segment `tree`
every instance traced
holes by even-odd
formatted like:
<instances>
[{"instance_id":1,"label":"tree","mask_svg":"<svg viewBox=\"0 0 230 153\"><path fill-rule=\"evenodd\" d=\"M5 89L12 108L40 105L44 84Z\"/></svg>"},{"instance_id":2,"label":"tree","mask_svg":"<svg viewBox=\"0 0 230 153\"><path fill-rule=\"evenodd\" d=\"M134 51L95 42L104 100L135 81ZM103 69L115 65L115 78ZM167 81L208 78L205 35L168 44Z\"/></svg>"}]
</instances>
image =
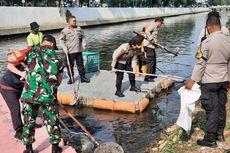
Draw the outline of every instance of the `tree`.
<instances>
[{"instance_id":1,"label":"tree","mask_svg":"<svg viewBox=\"0 0 230 153\"><path fill-rule=\"evenodd\" d=\"M0 0L0 6L6 6L7 4L6 0Z\"/></svg>"}]
</instances>

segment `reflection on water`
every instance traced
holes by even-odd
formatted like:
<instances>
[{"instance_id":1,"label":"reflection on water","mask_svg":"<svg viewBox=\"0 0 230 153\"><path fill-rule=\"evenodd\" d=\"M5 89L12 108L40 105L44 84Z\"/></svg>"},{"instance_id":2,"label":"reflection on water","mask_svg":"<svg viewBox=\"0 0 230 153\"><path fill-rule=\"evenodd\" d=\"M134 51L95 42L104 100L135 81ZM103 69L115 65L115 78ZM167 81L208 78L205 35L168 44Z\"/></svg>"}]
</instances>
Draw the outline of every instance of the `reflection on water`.
<instances>
[{"instance_id":1,"label":"reflection on water","mask_svg":"<svg viewBox=\"0 0 230 153\"><path fill-rule=\"evenodd\" d=\"M95 137L100 142L115 141L123 146L126 152L131 153L147 152L150 147L154 145L154 140L158 139L160 131L172 124L176 121L180 107L178 94L172 90L170 95L155 98L145 112L138 114L133 114L119 113L107 111L95 110L88 108L77 109L72 107L68 109L77 116ZM165 24L161 29L159 35L159 41L166 45L171 49L178 47L180 48L180 55L174 59L171 55L157 49L157 67L167 73L178 75L184 77L189 76L192 70L193 65L195 61L195 54L197 47L197 40L199 33L204 26L206 17L206 14L197 14L195 15L190 15L168 18L165 19ZM96 51L100 52L101 62L101 69L110 69L111 57L114 50L122 43L128 42L131 37L134 36L133 31L140 31L145 24L151 24L154 20L146 20L144 21L125 23L114 25L96 27L84 29L86 35L86 39L88 43L88 47L90 51ZM23 48L26 44L26 35L17 38L8 40L0 40L0 71L2 74L6 64L5 59L8 49L18 49ZM64 120L72 130L80 130L71 119ZM222 15L223 25L227 20L227 15L226 14ZM59 32L53 33L57 39L58 38Z\"/></svg>"}]
</instances>

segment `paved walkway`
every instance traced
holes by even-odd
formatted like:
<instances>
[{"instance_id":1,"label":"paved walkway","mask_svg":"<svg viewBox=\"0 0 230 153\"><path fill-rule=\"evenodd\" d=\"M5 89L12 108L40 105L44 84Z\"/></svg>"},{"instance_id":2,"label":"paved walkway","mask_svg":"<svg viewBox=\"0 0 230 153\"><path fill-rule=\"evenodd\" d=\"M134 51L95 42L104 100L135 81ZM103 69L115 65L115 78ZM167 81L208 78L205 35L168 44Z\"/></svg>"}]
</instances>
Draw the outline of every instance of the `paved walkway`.
<instances>
[{"instance_id":1,"label":"paved walkway","mask_svg":"<svg viewBox=\"0 0 230 153\"><path fill-rule=\"evenodd\" d=\"M21 141L18 140L14 138L14 135L15 133L12 126L11 118L9 110L4 100L0 93L0 153L22 153L25 148ZM51 146L49 143L49 138L44 125L42 128L36 129L35 138L36 140L34 144L33 145L34 150L38 150L39 152L40 153L51 153ZM75 153L75 150L71 148L73 147L67 146L62 146L62 143L60 143L60 144L63 149L63 153Z\"/></svg>"}]
</instances>

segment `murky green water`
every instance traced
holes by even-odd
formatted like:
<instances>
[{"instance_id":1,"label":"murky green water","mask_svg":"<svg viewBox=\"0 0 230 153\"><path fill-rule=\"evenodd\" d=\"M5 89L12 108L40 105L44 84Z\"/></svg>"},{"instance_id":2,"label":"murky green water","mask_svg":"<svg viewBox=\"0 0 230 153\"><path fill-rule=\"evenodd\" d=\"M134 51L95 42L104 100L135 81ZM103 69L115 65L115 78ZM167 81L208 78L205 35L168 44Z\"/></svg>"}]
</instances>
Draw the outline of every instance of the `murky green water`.
<instances>
[{"instance_id":1,"label":"murky green water","mask_svg":"<svg viewBox=\"0 0 230 153\"><path fill-rule=\"evenodd\" d=\"M122 145L122 146L126 152L131 153L148 152L149 148L157 141L161 130L175 123L180 109L179 97L175 90L171 90L169 94L160 96L152 100L152 104L148 107L146 111L140 114L135 114L117 113L108 111L96 110L88 108L74 109L74 111L77 116L86 126L99 142L115 141ZM159 40L169 48L173 48L180 47L180 54L178 57L174 58L170 55L159 50L157 50L157 67L168 73L185 77L189 76L191 72L196 59L194 58L197 46L197 40L199 33L204 26L206 17L206 14L198 14L194 15L190 15L174 17L165 19L165 24L161 29L159 35ZM146 21L133 22L114 25L96 27L92 28L84 28L88 45L89 51L96 51L100 52L101 60L101 69L105 69L109 70L110 68L112 52L122 43L126 43L134 35L132 31L140 31L145 24L151 24L153 20L144 20ZM0 41L0 64L1 62L0 71L2 74L5 69L6 65L5 59L8 49L22 49L26 44L26 35L7 40L5 38ZM222 16L222 22L225 26L229 13L224 13ZM69 119L67 120L69 127L75 129L77 128L73 122ZM53 34L58 38L59 32L54 32Z\"/></svg>"}]
</instances>

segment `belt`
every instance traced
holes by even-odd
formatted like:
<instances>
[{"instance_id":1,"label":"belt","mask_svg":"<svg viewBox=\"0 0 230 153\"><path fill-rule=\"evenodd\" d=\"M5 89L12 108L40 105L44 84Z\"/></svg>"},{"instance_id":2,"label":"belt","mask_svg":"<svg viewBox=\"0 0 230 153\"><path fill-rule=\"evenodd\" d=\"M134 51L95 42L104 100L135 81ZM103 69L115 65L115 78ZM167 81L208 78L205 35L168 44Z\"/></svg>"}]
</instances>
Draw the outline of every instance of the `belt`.
<instances>
[{"instance_id":1,"label":"belt","mask_svg":"<svg viewBox=\"0 0 230 153\"><path fill-rule=\"evenodd\" d=\"M19 91L9 86L8 86L1 84L0 83L0 88L7 90L14 91L15 92L19 92Z\"/></svg>"}]
</instances>

